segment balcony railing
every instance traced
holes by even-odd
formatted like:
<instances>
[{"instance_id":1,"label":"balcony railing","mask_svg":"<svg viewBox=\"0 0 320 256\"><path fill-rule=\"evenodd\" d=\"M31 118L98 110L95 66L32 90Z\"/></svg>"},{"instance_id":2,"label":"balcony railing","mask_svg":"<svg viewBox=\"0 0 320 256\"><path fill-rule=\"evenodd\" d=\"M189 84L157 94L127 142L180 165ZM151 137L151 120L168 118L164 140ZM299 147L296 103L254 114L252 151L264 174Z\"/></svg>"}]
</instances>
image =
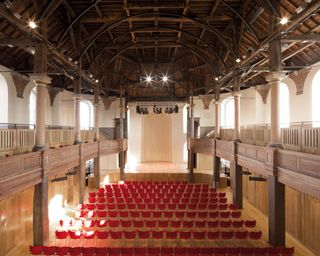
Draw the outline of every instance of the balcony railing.
<instances>
[{"instance_id":1,"label":"balcony railing","mask_svg":"<svg viewBox=\"0 0 320 256\"><path fill-rule=\"evenodd\" d=\"M288 128L281 128L281 135L282 145L284 149L303 152L310 153L320 154L320 127L313 127L314 123L310 122L303 122L299 123L291 123ZM267 145L270 141L270 125L248 125L241 127L240 138L243 143L263 146ZM220 135L221 139L226 140L232 140L233 138L234 129L221 127Z\"/></svg>"},{"instance_id":2,"label":"balcony railing","mask_svg":"<svg viewBox=\"0 0 320 256\"><path fill-rule=\"evenodd\" d=\"M35 141L35 133L34 126L25 125L5 124L0 124L0 155L11 154L15 154L24 153L32 151ZM46 126L46 145L49 147L56 147L63 146L72 145L74 141L74 129L70 127ZM91 129L87 130L81 130L81 137L82 141L93 141L94 137L94 131Z\"/></svg>"}]
</instances>

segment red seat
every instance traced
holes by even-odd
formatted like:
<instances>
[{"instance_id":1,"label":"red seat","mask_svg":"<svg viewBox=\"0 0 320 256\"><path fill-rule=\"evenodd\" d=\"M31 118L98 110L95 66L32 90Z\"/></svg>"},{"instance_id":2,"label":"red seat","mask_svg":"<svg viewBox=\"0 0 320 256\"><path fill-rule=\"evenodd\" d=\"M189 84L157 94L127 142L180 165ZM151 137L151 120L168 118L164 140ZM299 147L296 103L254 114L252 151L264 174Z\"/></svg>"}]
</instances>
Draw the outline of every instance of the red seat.
<instances>
[{"instance_id":1,"label":"red seat","mask_svg":"<svg viewBox=\"0 0 320 256\"><path fill-rule=\"evenodd\" d=\"M158 221L158 226L161 228L167 228L169 226L169 222L167 221Z\"/></svg>"},{"instance_id":2,"label":"red seat","mask_svg":"<svg viewBox=\"0 0 320 256\"><path fill-rule=\"evenodd\" d=\"M200 212L202 211L200 211L198 212L197 213L198 218L207 218L207 214L209 214L205 211Z\"/></svg>"},{"instance_id":3,"label":"red seat","mask_svg":"<svg viewBox=\"0 0 320 256\"><path fill-rule=\"evenodd\" d=\"M109 234L107 231L96 231L96 235L98 239L107 239Z\"/></svg>"},{"instance_id":4,"label":"red seat","mask_svg":"<svg viewBox=\"0 0 320 256\"><path fill-rule=\"evenodd\" d=\"M139 218L140 216L140 212L138 211L130 211L130 214L132 218Z\"/></svg>"},{"instance_id":5,"label":"red seat","mask_svg":"<svg viewBox=\"0 0 320 256\"><path fill-rule=\"evenodd\" d=\"M159 247L149 247L147 250L148 254L146 255L156 256L160 255L160 251L161 251Z\"/></svg>"},{"instance_id":6,"label":"red seat","mask_svg":"<svg viewBox=\"0 0 320 256\"><path fill-rule=\"evenodd\" d=\"M110 231L110 233L109 233L111 238L116 240L117 239L121 239L122 237L122 231Z\"/></svg>"},{"instance_id":7,"label":"red seat","mask_svg":"<svg viewBox=\"0 0 320 256\"><path fill-rule=\"evenodd\" d=\"M209 221L207 224L209 229L210 228L217 228L219 224L219 221L217 220L215 221Z\"/></svg>"},{"instance_id":8,"label":"red seat","mask_svg":"<svg viewBox=\"0 0 320 256\"><path fill-rule=\"evenodd\" d=\"M204 240L205 238L206 233L204 231L200 232L199 231L195 231L194 233L193 231L193 238L197 240Z\"/></svg>"},{"instance_id":9,"label":"red seat","mask_svg":"<svg viewBox=\"0 0 320 256\"><path fill-rule=\"evenodd\" d=\"M135 220L133 222L133 226L137 228L140 228L144 226L144 222L143 221Z\"/></svg>"},{"instance_id":10,"label":"red seat","mask_svg":"<svg viewBox=\"0 0 320 256\"><path fill-rule=\"evenodd\" d=\"M81 247L68 247L68 252L70 256L77 256L81 255L82 249Z\"/></svg>"},{"instance_id":11,"label":"red seat","mask_svg":"<svg viewBox=\"0 0 320 256\"><path fill-rule=\"evenodd\" d=\"M256 225L256 221L254 220L248 220L244 222L245 226L245 227L250 228L254 228Z\"/></svg>"},{"instance_id":12,"label":"red seat","mask_svg":"<svg viewBox=\"0 0 320 256\"><path fill-rule=\"evenodd\" d=\"M232 227L237 228L242 228L244 223L244 221L242 220L238 221L232 221Z\"/></svg>"},{"instance_id":13,"label":"red seat","mask_svg":"<svg viewBox=\"0 0 320 256\"><path fill-rule=\"evenodd\" d=\"M164 213L164 217L167 218L173 218L174 213L171 211L165 211Z\"/></svg>"},{"instance_id":14,"label":"red seat","mask_svg":"<svg viewBox=\"0 0 320 256\"><path fill-rule=\"evenodd\" d=\"M59 239L66 239L68 235L68 232L66 231L57 231L59 230L55 231L56 238Z\"/></svg>"},{"instance_id":15,"label":"red seat","mask_svg":"<svg viewBox=\"0 0 320 256\"><path fill-rule=\"evenodd\" d=\"M132 224L131 220L120 220L120 223L121 227L126 228L133 226L132 225Z\"/></svg>"},{"instance_id":16,"label":"red seat","mask_svg":"<svg viewBox=\"0 0 320 256\"><path fill-rule=\"evenodd\" d=\"M113 256L117 256L121 255L121 248L117 247L108 247L107 250L108 254L106 255Z\"/></svg>"},{"instance_id":17,"label":"red seat","mask_svg":"<svg viewBox=\"0 0 320 256\"><path fill-rule=\"evenodd\" d=\"M119 211L118 214L119 212L119 217L123 218L127 218L129 216L129 212L127 211Z\"/></svg>"},{"instance_id":18,"label":"red seat","mask_svg":"<svg viewBox=\"0 0 320 256\"><path fill-rule=\"evenodd\" d=\"M180 228L181 226L181 221L171 221L170 224L171 227L174 228Z\"/></svg>"},{"instance_id":19,"label":"red seat","mask_svg":"<svg viewBox=\"0 0 320 256\"><path fill-rule=\"evenodd\" d=\"M208 210L216 210L218 208L217 204L209 204L208 208L210 209Z\"/></svg>"},{"instance_id":20,"label":"red seat","mask_svg":"<svg viewBox=\"0 0 320 256\"><path fill-rule=\"evenodd\" d=\"M218 206L219 210L227 210L228 209L228 205L226 204L219 204Z\"/></svg>"},{"instance_id":21,"label":"red seat","mask_svg":"<svg viewBox=\"0 0 320 256\"><path fill-rule=\"evenodd\" d=\"M234 218L240 218L241 216L241 211L232 211L231 213L231 217Z\"/></svg>"},{"instance_id":22,"label":"red seat","mask_svg":"<svg viewBox=\"0 0 320 256\"><path fill-rule=\"evenodd\" d=\"M182 223L182 227L185 228L192 228L193 226L193 221L183 221Z\"/></svg>"},{"instance_id":23,"label":"red seat","mask_svg":"<svg viewBox=\"0 0 320 256\"><path fill-rule=\"evenodd\" d=\"M97 227L101 228L102 227L106 227L107 225L107 221L105 220L98 220L97 222L96 220Z\"/></svg>"},{"instance_id":24,"label":"red seat","mask_svg":"<svg viewBox=\"0 0 320 256\"><path fill-rule=\"evenodd\" d=\"M124 231L124 238L127 239L135 239L136 237L136 232L134 231Z\"/></svg>"},{"instance_id":25,"label":"red seat","mask_svg":"<svg viewBox=\"0 0 320 256\"><path fill-rule=\"evenodd\" d=\"M282 254L282 255L286 256L290 256L294 254L294 247L290 247L290 248L285 247L284 249L283 247Z\"/></svg>"},{"instance_id":26,"label":"red seat","mask_svg":"<svg viewBox=\"0 0 320 256\"><path fill-rule=\"evenodd\" d=\"M120 226L120 222L117 220L109 220L109 227L115 228Z\"/></svg>"},{"instance_id":27,"label":"red seat","mask_svg":"<svg viewBox=\"0 0 320 256\"><path fill-rule=\"evenodd\" d=\"M105 218L107 216L107 212L105 211L97 211L97 216L100 218Z\"/></svg>"},{"instance_id":28,"label":"red seat","mask_svg":"<svg viewBox=\"0 0 320 256\"><path fill-rule=\"evenodd\" d=\"M195 223L195 227L200 228L205 228L206 226L206 222L204 221L196 221Z\"/></svg>"},{"instance_id":29,"label":"red seat","mask_svg":"<svg viewBox=\"0 0 320 256\"><path fill-rule=\"evenodd\" d=\"M152 238L155 239L163 239L163 235L164 235L163 231L152 231Z\"/></svg>"},{"instance_id":30,"label":"red seat","mask_svg":"<svg viewBox=\"0 0 320 256\"><path fill-rule=\"evenodd\" d=\"M220 217L223 218L229 218L230 216L230 211L223 211L225 212L220 212Z\"/></svg>"},{"instance_id":31,"label":"red seat","mask_svg":"<svg viewBox=\"0 0 320 256\"><path fill-rule=\"evenodd\" d=\"M201 251L201 248L199 247L190 247L187 249L188 255L197 256L195 255L200 255Z\"/></svg>"},{"instance_id":32,"label":"red seat","mask_svg":"<svg viewBox=\"0 0 320 256\"><path fill-rule=\"evenodd\" d=\"M207 204L198 204L198 209L201 210L206 210L207 208Z\"/></svg>"},{"instance_id":33,"label":"red seat","mask_svg":"<svg viewBox=\"0 0 320 256\"><path fill-rule=\"evenodd\" d=\"M248 232L246 231L237 231L234 233L235 237L235 238L240 239L246 239L248 235Z\"/></svg>"},{"instance_id":34,"label":"red seat","mask_svg":"<svg viewBox=\"0 0 320 256\"><path fill-rule=\"evenodd\" d=\"M56 247L56 255L61 256L63 256L68 255L68 247Z\"/></svg>"},{"instance_id":35,"label":"red seat","mask_svg":"<svg viewBox=\"0 0 320 256\"><path fill-rule=\"evenodd\" d=\"M149 211L141 211L141 213L140 213L142 218L150 218L151 216L151 212Z\"/></svg>"},{"instance_id":36,"label":"red seat","mask_svg":"<svg viewBox=\"0 0 320 256\"><path fill-rule=\"evenodd\" d=\"M96 206L97 209L100 210L104 210L106 207L107 206L103 203L97 203Z\"/></svg>"},{"instance_id":37,"label":"red seat","mask_svg":"<svg viewBox=\"0 0 320 256\"><path fill-rule=\"evenodd\" d=\"M191 233L190 231L180 231L179 234L180 239L184 239L187 240L191 239L192 234Z\"/></svg>"},{"instance_id":38,"label":"red seat","mask_svg":"<svg viewBox=\"0 0 320 256\"><path fill-rule=\"evenodd\" d=\"M138 231L138 238L141 239L149 239L150 234L149 231Z\"/></svg>"},{"instance_id":39,"label":"red seat","mask_svg":"<svg viewBox=\"0 0 320 256\"><path fill-rule=\"evenodd\" d=\"M195 218L196 216L196 212L194 211L189 211L191 212L186 212L186 217L189 218Z\"/></svg>"},{"instance_id":40,"label":"red seat","mask_svg":"<svg viewBox=\"0 0 320 256\"><path fill-rule=\"evenodd\" d=\"M107 255L107 248L105 247L96 247L94 248L95 254L97 256L103 256Z\"/></svg>"},{"instance_id":41,"label":"red seat","mask_svg":"<svg viewBox=\"0 0 320 256\"><path fill-rule=\"evenodd\" d=\"M29 246L30 253L33 255L42 255L43 250L43 246Z\"/></svg>"},{"instance_id":42,"label":"red seat","mask_svg":"<svg viewBox=\"0 0 320 256\"><path fill-rule=\"evenodd\" d=\"M222 231L221 233L221 237L224 239L231 239L233 236L233 231Z\"/></svg>"},{"instance_id":43,"label":"red seat","mask_svg":"<svg viewBox=\"0 0 320 256\"><path fill-rule=\"evenodd\" d=\"M146 223L146 227L149 228L155 228L156 226L156 221L152 220L149 220L144 223Z\"/></svg>"},{"instance_id":44,"label":"red seat","mask_svg":"<svg viewBox=\"0 0 320 256\"><path fill-rule=\"evenodd\" d=\"M220 221L220 227L225 228L229 228L230 227L232 222L229 220L227 221Z\"/></svg>"},{"instance_id":45,"label":"red seat","mask_svg":"<svg viewBox=\"0 0 320 256\"><path fill-rule=\"evenodd\" d=\"M166 208L166 204L159 204L157 205L158 209L159 210L165 210Z\"/></svg>"},{"instance_id":46,"label":"red seat","mask_svg":"<svg viewBox=\"0 0 320 256\"><path fill-rule=\"evenodd\" d=\"M114 218L118 216L118 212L116 211L108 211L108 214L110 218Z\"/></svg>"},{"instance_id":47,"label":"red seat","mask_svg":"<svg viewBox=\"0 0 320 256\"><path fill-rule=\"evenodd\" d=\"M218 202L221 204L226 204L227 202L227 198L219 198Z\"/></svg>"},{"instance_id":48,"label":"red seat","mask_svg":"<svg viewBox=\"0 0 320 256\"><path fill-rule=\"evenodd\" d=\"M90 199L91 198L96 197L96 192L89 192L88 194ZM103 190L103 192L104 192L104 191Z\"/></svg>"},{"instance_id":49,"label":"red seat","mask_svg":"<svg viewBox=\"0 0 320 256\"><path fill-rule=\"evenodd\" d=\"M122 247L121 250L121 255L124 256L133 256L134 254L134 248L130 247Z\"/></svg>"},{"instance_id":50,"label":"red seat","mask_svg":"<svg viewBox=\"0 0 320 256\"><path fill-rule=\"evenodd\" d=\"M96 198L94 197L89 197L88 199L89 203L95 203L96 202Z\"/></svg>"},{"instance_id":51,"label":"red seat","mask_svg":"<svg viewBox=\"0 0 320 256\"><path fill-rule=\"evenodd\" d=\"M147 255L147 248L145 247L134 247L134 255L137 256L143 256Z\"/></svg>"},{"instance_id":52,"label":"red seat","mask_svg":"<svg viewBox=\"0 0 320 256\"><path fill-rule=\"evenodd\" d=\"M207 233L207 238L210 240L214 240L219 238L220 234L220 232L218 231L210 231L208 232Z\"/></svg>"},{"instance_id":53,"label":"red seat","mask_svg":"<svg viewBox=\"0 0 320 256\"><path fill-rule=\"evenodd\" d=\"M43 246L43 254L44 256L55 255L56 247L54 246Z\"/></svg>"},{"instance_id":54,"label":"red seat","mask_svg":"<svg viewBox=\"0 0 320 256\"><path fill-rule=\"evenodd\" d=\"M261 238L262 234L262 232L260 231L251 231L249 234L250 239L257 240L259 240Z\"/></svg>"}]
</instances>

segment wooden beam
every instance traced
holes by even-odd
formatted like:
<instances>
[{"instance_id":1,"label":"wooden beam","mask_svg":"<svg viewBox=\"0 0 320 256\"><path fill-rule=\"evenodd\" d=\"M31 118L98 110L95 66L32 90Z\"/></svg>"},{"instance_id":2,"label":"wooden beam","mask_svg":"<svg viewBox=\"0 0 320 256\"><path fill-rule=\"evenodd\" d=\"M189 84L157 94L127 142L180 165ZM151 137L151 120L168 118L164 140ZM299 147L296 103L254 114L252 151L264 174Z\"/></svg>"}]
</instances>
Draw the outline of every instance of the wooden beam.
<instances>
[{"instance_id":1,"label":"wooden beam","mask_svg":"<svg viewBox=\"0 0 320 256\"><path fill-rule=\"evenodd\" d=\"M281 40L284 42L318 42L320 41L320 33L304 33L306 34L292 35L293 34L288 35L284 38Z\"/></svg>"}]
</instances>

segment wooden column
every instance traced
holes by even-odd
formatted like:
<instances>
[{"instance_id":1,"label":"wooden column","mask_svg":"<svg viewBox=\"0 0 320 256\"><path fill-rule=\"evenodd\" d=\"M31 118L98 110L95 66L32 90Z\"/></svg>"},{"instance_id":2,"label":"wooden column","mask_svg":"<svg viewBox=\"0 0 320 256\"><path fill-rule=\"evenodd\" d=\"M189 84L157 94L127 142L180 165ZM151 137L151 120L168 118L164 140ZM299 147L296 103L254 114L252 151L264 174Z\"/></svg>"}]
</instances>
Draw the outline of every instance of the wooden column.
<instances>
[{"instance_id":1,"label":"wooden column","mask_svg":"<svg viewBox=\"0 0 320 256\"><path fill-rule=\"evenodd\" d=\"M192 149L190 149L189 152L188 159L190 159L189 170L189 177L188 179L191 184L194 180L194 155L195 155Z\"/></svg>"},{"instance_id":2,"label":"wooden column","mask_svg":"<svg viewBox=\"0 0 320 256\"><path fill-rule=\"evenodd\" d=\"M271 166L267 166L269 175L268 176L268 215L269 237L269 243L273 246L285 246L285 185L279 182L277 177L278 169L277 171L278 153L278 149L272 148L270 151L270 158L274 160Z\"/></svg>"},{"instance_id":3,"label":"wooden column","mask_svg":"<svg viewBox=\"0 0 320 256\"><path fill-rule=\"evenodd\" d=\"M86 177L85 162L82 158L83 144L80 144L79 147L80 156L79 159L79 166L76 167L75 170L77 172L77 176L79 187L79 204L82 204L84 201L85 187Z\"/></svg>"},{"instance_id":4,"label":"wooden column","mask_svg":"<svg viewBox=\"0 0 320 256\"><path fill-rule=\"evenodd\" d=\"M124 140L124 134L123 119L124 113L123 96L123 90L121 86L120 97L120 112L119 133L120 139ZM124 180L125 179L125 175L124 171L125 167L125 153L122 149L119 154L119 160L120 176L120 180Z\"/></svg>"},{"instance_id":5,"label":"wooden column","mask_svg":"<svg viewBox=\"0 0 320 256\"><path fill-rule=\"evenodd\" d=\"M215 104L215 139L219 139L220 137L220 127L221 123L220 120L221 122L220 113L220 103L219 99L218 101L216 100L214 104Z\"/></svg>"},{"instance_id":6,"label":"wooden column","mask_svg":"<svg viewBox=\"0 0 320 256\"><path fill-rule=\"evenodd\" d=\"M233 166L234 175L233 184L233 204L237 205L238 208L241 209L243 208L243 198L242 179L242 166L238 165L237 157L238 147L238 142L236 141L234 141L234 162L232 166Z\"/></svg>"},{"instance_id":7,"label":"wooden column","mask_svg":"<svg viewBox=\"0 0 320 256\"><path fill-rule=\"evenodd\" d=\"M48 177L44 176L42 178L42 182L36 185L34 190L33 207L33 244L36 245L44 245L48 239L49 235L49 229L48 206Z\"/></svg>"},{"instance_id":8,"label":"wooden column","mask_svg":"<svg viewBox=\"0 0 320 256\"><path fill-rule=\"evenodd\" d=\"M193 182L194 178L194 171L193 173L194 167L194 159L195 155L192 149L190 149L188 153L189 171L189 182ZM189 104L190 111L190 134L189 138L192 139L194 138L194 111L193 94L190 99L190 106Z\"/></svg>"},{"instance_id":9,"label":"wooden column","mask_svg":"<svg viewBox=\"0 0 320 256\"><path fill-rule=\"evenodd\" d=\"M214 142L214 147L213 164L213 184L214 188L219 188L220 180L220 163L221 159L216 154L216 139Z\"/></svg>"},{"instance_id":10,"label":"wooden column","mask_svg":"<svg viewBox=\"0 0 320 256\"><path fill-rule=\"evenodd\" d=\"M94 186L96 189L100 187L100 155L98 152L98 157L94 158Z\"/></svg>"},{"instance_id":11,"label":"wooden column","mask_svg":"<svg viewBox=\"0 0 320 256\"><path fill-rule=\"evenodd\" d=\"M234 99L234 140L239 141L240 141L240 92L235 92L233 93Z\"/></svg>"},{"instance_id":12,"label":"wooden column","mask_svg":"<svg viewBox=\"0 0 320 256\"><path fill-rule=\"evenodd\" d=\"M190 103L190 138L194 138L194 109L193 96L191 96Z\"/></svg>"}]
</instances>

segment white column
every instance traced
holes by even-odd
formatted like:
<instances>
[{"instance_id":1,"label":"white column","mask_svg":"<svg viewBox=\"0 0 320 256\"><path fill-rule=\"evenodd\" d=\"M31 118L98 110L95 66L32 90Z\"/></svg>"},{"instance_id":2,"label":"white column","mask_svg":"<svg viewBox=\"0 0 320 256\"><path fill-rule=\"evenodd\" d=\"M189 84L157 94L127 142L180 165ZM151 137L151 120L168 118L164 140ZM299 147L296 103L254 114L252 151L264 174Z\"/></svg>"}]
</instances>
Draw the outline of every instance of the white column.
<instances>
[{"instance_id":1,"label":"white column","mask_svg":"<svg viewBox=\"0 0 320 256\"><path fill-rule=\"evenodd\" d=\"M49 77L45 74L32 74L31 73L30 78L35 84L36 90L36 117L35 138L35 145L33 150L36 151L43 150L46 148L45 139L45 127L46 113L46 109L47 85L51 83L51 78Z\"/></svg>"},{"instance_id":2,"label":"white column","mask_svg":"<svg viewBox=\"0 0 320 256\"><path fill-rule=\"evenodd\" d=\"M238 91L233 93L234 99L234 140L239 140L240 138L240 92Z\"/></svg>"},{"instance_id":3,"label":"white column","mask_svg":"<svg viewBox=\"0 0 320 256\"><path fill-rule=\"evenodd\" d=\"M80 122L80 105L81 99L80 95L78 95L74 97L74 116L75 120L74 137L74 144L79 144L81 143L81 139Z\"/></svg>"},{"instance_id":4,"label":"white column","mask_svg":"<svg viewBox=\"0 0 320 256\"><path fill-rule=\"evenodd\" d=\"M266 76L266 80L267 80L271 88L271 137L270 146L275 147L281 147L281 138L280 117L280 85L281 81L284 77L284 75L280 73L276 72L272 72Z\"/></svg>"},{"instance_id":5,"label":"white column","mask_svg":"<svg viewBox=\"0 0 320 256\"><path fill-rule=\"evenodd\" d=\"M190 138L194 138L194 108L193 97L192 95L190 102Z\"/></svg>"}]
</instances>

